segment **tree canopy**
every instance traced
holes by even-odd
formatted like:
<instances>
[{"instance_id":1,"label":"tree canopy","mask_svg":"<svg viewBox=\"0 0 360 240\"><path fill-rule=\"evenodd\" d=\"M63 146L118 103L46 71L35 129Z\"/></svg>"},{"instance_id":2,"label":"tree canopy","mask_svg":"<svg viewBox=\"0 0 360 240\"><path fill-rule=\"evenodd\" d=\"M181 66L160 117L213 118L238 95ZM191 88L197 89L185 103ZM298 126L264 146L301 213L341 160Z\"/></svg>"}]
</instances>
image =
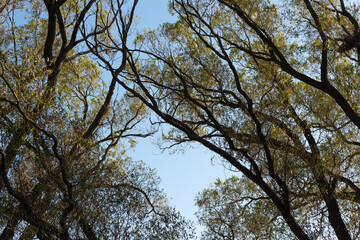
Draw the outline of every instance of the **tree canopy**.
<instances>
[{"instance_id":1,"label":"tree canopy","mask_svg":"<svg viewBox=\"0 0 360 240\"><path fill-rule=\"evenodd\" d=\"M177 22L164 24L161 29L140 35L136 40L136 46L129 53L127 73L118 75L118 82L133 96L139 99L158 115L161 121L174 127L166 138L174 143L199 142L222 158L225 166L239 173L240 180L231 179L205 191L198 196L199 220L207 226L203 239L242 239L245 235L267 239L293 236L299 239L323 238L354 239L359 237L358 213L360 200L359 177L359 130L360 124L359 105L359 6L352 2L330 0L310 1L295 1L175 0L169 2L172 13L179 17ZM283 234L276 235L272 229ZM260 225L265 223L266 230Z\"/></svg>"},{"instance_id":2,"label":"tree canopy","mask_svg":"<svg viewBox=\"0 0 360 240\"><path fill-rule=\"evenodd\" d=\"M68 1L64 0L26 1L9 0L1 3L0 42L0 160L0 221L0 239L187 239L192 237L192 224L181 216L168 202L165 195L159 187L159 180L154 171L141 162L127 158L126 150L134 145L134 137L150 135L151 131L140 130L137 125L146 118L147 111L141 102L125 95L119 90L114 79L107 79L90 53L86 44L91 44L90 39L106 43L110 27L121 22L122 35L120 40L125 47L137 2L129 3L114 1ZM121 54L119 68L115 71L120 74L125 68L126 56L125 49Z\"/></svg>"},{"instance_id":3,"label":"tree canopy","mask_svg":"<svg viewBox=\"0 0 360 240\"><path fill-rule=\"evenodd\" d=\"M169 207L158 192L156 181L150 171L119 157L133 136L147 136L143 129L135 128L149 111L158 117L157 123L173 126L164 137L171 145L196 142L213 151L236 176L217 182L197 196L199 222L204 225L203 239L358 239L360 234L359 141L360 126L359 99L360 30L359 19L359 5L352 1L336 0L294 0L282 1L260 0L170 0L170 12L179 18L175 23L163 23L161 28L138 35L132 44L129 39L137 1L68 1L64 0L24 1L7 0L0 8L5 20L1 23L1 119L1 167L4 234L15 234L9 229L21 229L22 233L43 238L50 236L61 238L96 237L106 228L110 236L127 239L136 236L137 229L118 227L137 222L143 233L158 239L188 238L188 223ZM20 27L13 20L16 6L28 9L28 21ZM99 66L109 78L102 81ZM111 227L104 226L104 219L110 222ZM118 209L119 215L114 215L111 209ZM116 202L108 198L116 194Z\"/></svg>"}]
</instances>

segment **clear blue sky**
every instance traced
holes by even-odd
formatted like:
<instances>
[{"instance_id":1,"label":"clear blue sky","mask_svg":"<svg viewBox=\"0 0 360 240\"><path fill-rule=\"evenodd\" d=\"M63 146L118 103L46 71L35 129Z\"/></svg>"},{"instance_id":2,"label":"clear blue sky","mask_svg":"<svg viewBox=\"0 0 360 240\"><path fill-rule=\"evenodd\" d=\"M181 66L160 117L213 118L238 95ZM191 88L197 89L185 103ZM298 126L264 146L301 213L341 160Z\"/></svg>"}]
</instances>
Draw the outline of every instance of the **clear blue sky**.
<instances>
[{"instance_id":1,"label":"clear blue sky","mask_svg":"<svg viewBox=\"0 0 360 240\"><path fill-rule=\"evenodd\" d=\"M149 138L140 141L136 148L128 153L132 158L143 160L151 167L156 169L162 181L161 186L171 200L171 204L176 206L177 210L181 212L183 216L196 222L196 218L194 215L196 209L194 200L197 193L207 187L219 177L223 178L231 176L231 172L224 170L223 166L211 164L211 158L213 155L210 151L198 146L198 148L186 150L184 154L171 154L168 152L162 153L157 146L152 143L157 140L153 138ZM168 0L140 0L138 6L136 14L140 17L137 27L140 31L145 28L154 29L164 22L177 20L168 13Z\"/></svg>"}]
</instances>

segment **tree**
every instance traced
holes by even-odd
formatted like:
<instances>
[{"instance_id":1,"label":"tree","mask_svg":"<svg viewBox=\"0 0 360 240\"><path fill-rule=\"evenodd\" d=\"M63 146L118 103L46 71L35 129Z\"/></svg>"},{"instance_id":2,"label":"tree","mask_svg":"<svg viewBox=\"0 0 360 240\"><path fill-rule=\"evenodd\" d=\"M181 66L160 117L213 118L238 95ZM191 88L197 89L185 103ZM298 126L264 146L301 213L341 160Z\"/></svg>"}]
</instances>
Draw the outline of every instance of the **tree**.
<instances>
[{"instance_id":1,"label":"tree","mask_svg":"<svg viewBox=\"0 0 360 240\"><path fill-rule=\"evenodd\" d=\"M202 234L202 239L229 239L233 240L238 239L296 239L290 230L287 228L285 223L281 218L281 216L268 197L263 195L261 191L254 183L249 181L245 178L240 179L234 176L222 181L219 179L209 188L204 190L197 196L196 203L199 208L197 214L200 224L205 225L205 230ZM322 232L324 229L313 229L314 240L317 236L315 231ZM307 216L314 216L310 209L305 209Z\"/></svg>"},{"instance_id":2,"label":"tree","mask_svg":"<svg viewBox=\"0 0 360 240\"><path fill-rule=\"evenodd\" d=\"M359 76L360 46L358 38L359 26L359 6L353 3L346 3L342 0L299 1L235 0L171 0L170 5L171 11L179 17L177 22L164 24L161 29L139 35L135 42L137 46L128 51L126 72L116 73L112 63L104 58L98 48L93 47L92 51L99 57L121 86L159 116L159 121L174 126L166 138L176 144L195 141L202 144L223 159L225 166L240 173L241 179L246 178L237 187L247 189L244 194L261 198L267 204L258 208L273 212L266 218L278 216L297 239L311 239L314 235L342 239L356 239L359 235L358 218L360 199L359 176L359 130L360 126L359 103ZM199 218L209 226L205 234L220 223L207 219L213 215L208 209ZM277 221L267 222L270 229L276 228ZM210 204L217 199L213 195L205 202ZM121 47L112 44L112 50L122 51ZM254 213L262 216L256 206L252 206ZM240 222L247 218L239 213ZM250 185L256 186L254 190L248 189ZM225 210L219 216L227 215ZM225 203L227 196L220 200ZM239 195L239 202L244 197Z\"/></svg>"},{"instance_id":3,"label":"tree","mask_svg":"<svg viewBox=\"0 0 360 240\"><path fill-rule=\"evenodd\" d=\"M192 225L168 205L165 195L158 187L159 180L153 171L140 162L135 162L126 156L126 149L133 146L135 136L146 136L152 133L136 126L147 117L147 113L144 104L123 94L116 86L116 79L104 80L100 68L93 59L87 46L93 39L101 41L100 50L112 58L111 49L105 48L112 27L116 24L121 31L121 46L125 49L119 53L121 65L114 72L119 73L124 72L127 55L125 48L134 16L137 1L96 1L57 0L31 1L7 0L0 4L1 21L0 26L0 119L0 221L0 239L10 239L14 237L22 239L83 239L189 239L192 235Z\"/></svg>"}]
</instances>

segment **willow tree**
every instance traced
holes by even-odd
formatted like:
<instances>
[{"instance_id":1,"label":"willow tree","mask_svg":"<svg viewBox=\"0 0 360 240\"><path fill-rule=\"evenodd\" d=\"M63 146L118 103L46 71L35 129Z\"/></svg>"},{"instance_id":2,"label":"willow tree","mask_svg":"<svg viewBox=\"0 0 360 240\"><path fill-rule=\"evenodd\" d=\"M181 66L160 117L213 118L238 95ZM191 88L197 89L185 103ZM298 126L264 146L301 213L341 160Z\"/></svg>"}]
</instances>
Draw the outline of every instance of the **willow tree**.
<instances>
[{"instance_id":1,"label":"willow tree","mask_svg":"<svg viewBox=\"0 0 360 240\"><path fill-rule=\"evenodd\" d=\"M112 63L98 55L124 88L134 97L138 98L159 116L160 121L174 126L166 138L174 143L199 142L222 158L226 167L239 172L239 177L245 179L236 185L247 190L242 195L236 191L230 192L232 200L236 201L236 193L243 203L232 207L240 212L259 204L264 206L256 209L273 209L272 214L278 221L261 221L269 225L284 223L288 231L299 239L310 239L316 236L344 239L357 238L359 233L358 219L360 203L359 174L359 130L360 126L359 103L359 76L360 50L359 7L353 3L334 0L311 1L307 0L274 1L260 0L250 1L244 0L171 0L170 4L171 12L179 18L177 22L164 24L161 29L139 35L135 42L137 47L129 51L127 72L117 74L112 68ZM216 232L208 220L207 233L215 239L224 238L228 221L224 221ZM199 205L204 207L201 213L211 217L211 209L201 203L213 203L218 195L205 194L199 198ZM217 210L224 216L228 213L225 208ZM228 204L225 192L221 203ZM240 235L233 235L228 239L241 239ZM239 218L246 218L247 214L239 214ZM246 202L246 193L252 201ZM232 223L232 229L241 228ZM123 50L113 44L113 49ZM275 239L281 236L271 236Z\"/></svg>"},{"instance_id":2,"label":"willow tree","mask_svg":"<svg viewBox=\"0 0 360 240\"><path fill-rule=\"evenodd\" d=\"M86 44L95 38L104 42L110 41L107 37L113 25L121 23L121 43L125 46L133 20L137 1L103 1L91 0L85 1L65 0L23 1L9 0L0 4L0 159L0 239L7 239L112 239L187 239L191 237L191 226L173 208L169 207L165 196L158 186L159 181L153 171L140 162L134 162L126 156L126 149L134 144L132 136L147 136L145 131L140 132L137 125L147 116L143 104L122 94L116 87L115 79L103 80L99 66L92 59ZM124 49L120 54L121 63L116 72L122 72L125 68L126 53ZM101 52L109 53L110 49L102 48Z\"/></svg>"}]
</instances>

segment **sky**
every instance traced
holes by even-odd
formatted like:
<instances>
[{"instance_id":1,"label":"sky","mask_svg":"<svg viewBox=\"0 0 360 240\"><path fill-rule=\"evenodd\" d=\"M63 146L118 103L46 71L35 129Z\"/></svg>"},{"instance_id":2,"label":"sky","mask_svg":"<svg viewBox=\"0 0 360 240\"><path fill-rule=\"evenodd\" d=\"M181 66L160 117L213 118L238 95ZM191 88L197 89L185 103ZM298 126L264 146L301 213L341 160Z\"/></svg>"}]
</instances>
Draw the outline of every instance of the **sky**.
<instances>
[{"instance_id":1,"label":"sky","mask_svg":"<svg viewBox=\"0 0 360 240\"><path fill-rule=\"evenodd\" d=\"M208 186L218 178L223 179L232 175L228 170L227 172L221 164L212 164L211 159L213 155L210 151L198 145L193 148L186 148L184 154L179 153L171 154L171 151L162 152L156 144L157 138L156 136L153 138L141 139L136 148L128 152L129 156L136 159L145 161L150 167L155 168L162 181L160 185L171 200L170 204L175 205L176 209L185 217L196 222L196 218L194 214L197 209L194 205L196 195ZM138 4L136 13L140 19L137 26L140 31L144 29L154 29L164 22L171 21L175 21L177 17L171 16L168 12L168 0L140 0ZM201 229L199 226L197 232L198 236Z\"/></svg>"}]
</instances>

